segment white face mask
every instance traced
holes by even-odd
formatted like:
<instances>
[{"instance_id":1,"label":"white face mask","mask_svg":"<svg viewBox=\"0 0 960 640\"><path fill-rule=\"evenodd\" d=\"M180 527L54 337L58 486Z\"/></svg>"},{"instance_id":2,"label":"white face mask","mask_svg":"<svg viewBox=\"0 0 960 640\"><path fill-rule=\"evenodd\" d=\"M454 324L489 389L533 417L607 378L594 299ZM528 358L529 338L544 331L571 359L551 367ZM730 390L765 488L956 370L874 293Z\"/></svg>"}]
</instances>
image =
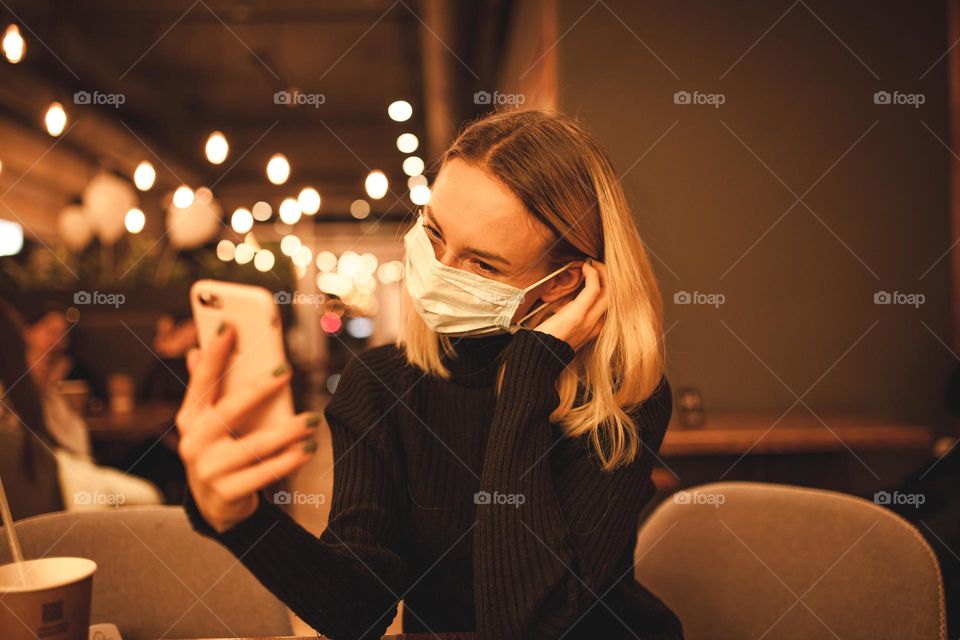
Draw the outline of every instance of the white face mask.
<instances>
[{"instance_id":1,"label":"white face mask","mask_svg":"<svg viewBox=\"0 0 960 640\"><path fill-rule=\"evenodd\" d=\"M513 333L520 329L521 323L546 305L536 307L512 325L511 320L528 292L573 264L569 263L523 289L445 265L436 258L432 243L423 227L423 215L403 238L406 249L405 268L405 284L417 313L434 332L455 336L482 335L506 332Z\"/></svg>"}]
</instances>

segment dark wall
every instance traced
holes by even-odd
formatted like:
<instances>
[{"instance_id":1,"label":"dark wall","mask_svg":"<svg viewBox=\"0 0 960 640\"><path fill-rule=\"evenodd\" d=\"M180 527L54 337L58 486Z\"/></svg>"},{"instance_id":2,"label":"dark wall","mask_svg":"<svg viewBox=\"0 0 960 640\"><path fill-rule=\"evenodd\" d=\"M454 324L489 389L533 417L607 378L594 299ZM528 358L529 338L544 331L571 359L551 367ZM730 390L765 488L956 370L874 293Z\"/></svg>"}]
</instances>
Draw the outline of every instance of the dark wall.
<instances>
[{"instance_id":1,"label":"dark wall","mask_svg":"<svg viewBox=\"0 0 960 640\"><path fill-rule=\"evenodd\" d=\"M690 383L700 388L709 409L784 411L809 389L803 401L819 414L849 413L945 426L943 387L955 360L946 346L951 344L949 256L942 257L951 245L948 203L947 57L946 8L943 2L806 2L663 2L564 0L560 2L560 109L581 118L605 143L623 180L642 234L652 253L665 300L669 366L674 387ZM877 291L921 293L926 299L920 307L874 304ZM920 106L874 104L874 92L922 93L926 103ZM674 104L676 91L724 94L722 106ZM675 304L676 292L722 294L726 301L719 307ZM801 403L793 413L808 414Z\"/></svg>"}]
</instances>

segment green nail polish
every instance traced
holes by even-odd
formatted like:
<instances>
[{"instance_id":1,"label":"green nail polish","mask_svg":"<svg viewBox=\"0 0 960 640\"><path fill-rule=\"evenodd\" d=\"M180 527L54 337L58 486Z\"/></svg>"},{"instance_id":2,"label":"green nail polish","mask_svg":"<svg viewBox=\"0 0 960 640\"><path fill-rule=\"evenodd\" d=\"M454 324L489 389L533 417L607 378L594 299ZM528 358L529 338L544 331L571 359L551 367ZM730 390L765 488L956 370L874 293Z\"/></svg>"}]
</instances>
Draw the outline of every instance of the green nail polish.
<instances>
[{"instance_id":1,"label":"green nail polish","mask_svg":"<svg viewBox=\"0 0 960 640\"><path fill-rule=\"evenodd\" d=\"M221 322L218 327L216 331L217 335L218 335L222 334L226 327L225 323Z\"/></svg>"},{"instance_id":2,"label":"green nail polish","mask_svg":"<svg viewBox=\"0 0 960 640\"><path fill-rule=\"evenodd\" d=\"M287 370L287 364L281 364L273 370L273 376L278 377L284 374Z\"/></svg>"},{"instance_id":3,"label":"green nail polish","mask_svg":"<svg viewBox=\"0 0 960 640\"><path fill-rule=\"evenodd\" d=\"M309 416L306 421L307 427L316 427L320 422L320 416L315 413Z\"/></svg>"},{"instance_id":4,"label":"green nail polish","mask_svg":"<svg viewBox=\"0 0 960 640\"><path fill-rule=\"evenodd\" d=\"M318 445L316 439L311 438L303 445L303 450L308 453L312 453L316 451Z\"/></svg>"}]
</instances>

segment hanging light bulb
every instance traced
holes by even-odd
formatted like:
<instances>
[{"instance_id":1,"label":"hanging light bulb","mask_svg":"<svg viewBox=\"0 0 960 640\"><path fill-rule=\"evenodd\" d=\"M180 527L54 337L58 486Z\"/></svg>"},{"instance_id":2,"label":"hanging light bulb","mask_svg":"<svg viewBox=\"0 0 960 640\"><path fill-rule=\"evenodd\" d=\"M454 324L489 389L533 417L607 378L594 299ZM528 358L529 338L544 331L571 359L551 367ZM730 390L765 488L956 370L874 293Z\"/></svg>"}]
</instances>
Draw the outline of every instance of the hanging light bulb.
<instances>
[{"instance_id":1,"label":"hanging light bulb","mask_svg":"<svg viewBox=\"0 0 960 640\"><path fill-rule=\"evenodd\" d=\"M313 255L311 249L305 245L301 245L294 253L291 257L291 259L295 265L302 267L306 267L313 261Z\"/></svg>"},{"instance_id":2,"label":"hanging light bulb","mask_svg":"<svg viewBox=\"0 0 960 640\"><path fill-rule=\"evenodd\" d=\"M193 203L195 195L192 189L184 185L182 185L176 189L173 196L173 202L176 207L181 208L187 208Z\"/></svg>"},{"instance_id":3,"label":"hanging light bulb","mask_svg":"<svg viewBox=\"0 0 960 640\"><path fill-rule=\"evenodd\" d=\"M259 201L252 206L252 214L255 220L262 222L268 221L272 214L272 207L266 201Z\"/></svg>"},{"instance_id":4,"label":"hanging light bulb","mask_svg":"<svg viewBox=\"0 0 960 640\"><path fill-rule=\"evenodd\" d=\"M148 161L144 160L136 168L134 174L134 182L136 187L141 191L147 191L151 189L155 182L156 172L152 164Z\"/></svg>"},{"instance_id":5,"label":"hanging light bulb","mask_svg":"<svg viewBox=\"0 0 960 640\"><path fill-rule=\"evenodd\" d=\"M389 187L387 177L382 171L374 170L369 173L365 181L365 189L370 198L377 200L382 199L387 193Z\"/></svg>"},{"instance_id":6,"label":"hanging light bulb","mask_svg":"<svg viewBox=\"0 0 960 640\"><path fill-rule=\"evenodd\" d=\"M244 208L238 208L233 213L231 219L231 226L234 231L239 234L244 234L250 231L253 227L254 219L251 212Z\"/></svg>"},{"instance_id":7,"label":"hanging light bulb","mask_svg":"<svg viewBox=\"0 0 960 640\"><path fill-rule=\"evenodd\" d=\"M321 197L317 190L311 187L305 187L300 193L298 197L298 203L303 213L307 215L313 215L318 212L321 204Z\"/></svg>"},{"instance_id":8,"label":"hanging light bulb","mask_svg":"<svg viewBox=\"0 0 960 640\"><path fill-rule=\"evenodd\" d=\"M22 226L16 222L0 219L0 256L7 256L16 255L22 250L24 242L24 235Z\"/></svg>"},{"instance_id":9,"label":"hanging light bulb","mask_svg":"<svg viewBox=\"0 0 960 640\"><path fill-rule=\"evenodd\" d=\"M67 115L62 105L58 102L53 102L47 109L44 119L45 126L47 131L50 135L55 137L61 135L65 128L67 121Z\"/></svg>"},{"instance_id":10,"label":"hanging light bulb","mask_svg":"<svg viewBox=\"0 0 960 640\"><path fill-rule=\"evenodd\" d=\"M268 179L272 184L281 185L285 183L289 177L290 173L290 165L286 157L282 154L278 154L273 155L269 160L266 167L266 172Z\"/></svg>"},{"instance_id":11,"label":"hanging light bulb","mask_svg":"<svg viewBox=\"0 0 960 640\"><path fill-rule=\"evenodd\" d=\"M194 195L196 202L202 205L210 204L213 200L213 194L212 190L205 186L201 186L200 188L196 189Z\"/></svg>"},{"instance_id":12,"label":"hanging light bulb","mask_svg":"<svg viewBox=\"0 0 960 640\"><path fill-rule=\"evenodd\" d=\"M5 55L8 61L13 64L19 63L24 57L26 47L25 42L20 32L19 27L15 24L10 24L7 28L3 37L2 46Z\"/></svg>"},{"instance_id":13,"label":"hanging light bulb","mask_svg":"<svg viewBox=\"0 0 960 640\"><path fill-rule=\"evenodd\" d=\"M425 166L423 160L417 156L409 156L404 160L402 165L404 173L409 176L415 176L420 175L423 173Z\"/></svg>"},{"instance_id":14,"label":"hanging light bulb","mask_svg":"<svg viewBox=\"0 0 960 640\"><path fill-rule=\"evenodd\" d=\"M296 200L292 198L285 198L282 202L279 208L279 215L280 219L283 223L291 225L297 223L301 216L301 211L300 206Z\"/></svg>"},{"instance_id":15,"label":"hanging light bulb","mask_svg":"<svg viewBox=\"0 0 960 640\"><path fill-rule=\"evenodd\" d=\"M223 163L227 157L229 152L229 145L227 140L223 133L219 131L214 131L208 138L205 147L205 152L207 160L214 165L219 165Z\"/></svg>"},{"instance_id":16,"label":"hanging light bulb","mask_svg":"<svg viewBox=\"0 0 960 640\"><path fill-rule=\"evenodd\" d=\"M282 254L289 256L293 256L300 247L302 243L298 236L292 234L288 234L283 237L280 244Z\"/></svg>"},{"instance_id":17,"label":"hanging light bulb","mask_svg":"<svg viewBox=\"0 0 960 640\"><path fill-rule=\"evenodd\" d=\"M141 209L133 208L126 213L124 223L125 221L126 230L133 234L137 234L141 232L145 225L145 215Z\"/></svg>"},{"instance_id":18,"label":"hanging light bulb","mask_svg":"<svg viewBox=\"0 0 960 640\"><path fill-rule=\"evenodd\" d=\"M426 177L421 174L409 177L407 181L407 186L409 190L418 185L428 185L428 181Z\"/></svg>"},{"instance_id":19,"label":"hanging light bulb","mask_svg":"<svg viewBox=\"0 0 960 640\"><path fill-rule=\"evenodd\" d=\"M243 242L236 246L234 253L234 260L241 265L246 264L253 260L256 252L256 249L250 244Z\"/></svg>"},{"instance_id":20,"label":"hanging light bulb","mask_svg":"<svg viewBox=\"0 0 960 640\"><path fill-rule=\"evenodd\" d=\"M269 271L275 265L275 258L273 253L266 249L261 249L255 253L254 260L254 265L257 270L263 272Z\"/></svg>"},{"instance_id":21,"label":"hanging light bulb","mask_svg":"<svg viewBox=\"0 0 960 640\"><path fill-rule=\"evenodd\" d=\"M409 102L401 100L390 103L388 110L388 114L391 119L398 122L402 122L408 120L412 115L412 107Z\"/></svg>"},{"instance_id":22,"label":"hanging light bulb","mask_svg":"<svg viewBox=\"0 0 960 640\"><path fill-rule=\"evenodd\" d=\"M362 199L357 199L352 202L349 209L352 216L356 219L364 219L370 215L370 207L369 203Z\"/></svg>"},{"instance_id":23,"label":"hanging light bulb","mask_svg":"<svg viewBox=\"0 0 960 640\"><path fill-rule=\"evenodd\" d=\"M424 205L428 203L431 195L431 191L429 187L425 185L415 185L410 192L410 198L413 203L417 205Z\"/></svg>"},{"instance_id":24,"label":"hanging light bulb","mask_svg":"<svg viewBox=\"0 0 960 640\"><path fill-rule=\"evenodd\" d=\"M409 133L403 133L397 138L396 145L399 151L406 154L414 153L419 145L419 141L416 135Z\"/></svg>"},{"instance_id":25,"label":"hanging light bulb","mask_svg":"<svg viewBox=\"0 0 960 640\"><path fill-rule=\"evenodd\" d=\"M233 242L227 239L223 239L218 244L216 250L217 256L221 261L228 262L233 260L234 258L236 248Z\"/></svg>"}]
</instances>

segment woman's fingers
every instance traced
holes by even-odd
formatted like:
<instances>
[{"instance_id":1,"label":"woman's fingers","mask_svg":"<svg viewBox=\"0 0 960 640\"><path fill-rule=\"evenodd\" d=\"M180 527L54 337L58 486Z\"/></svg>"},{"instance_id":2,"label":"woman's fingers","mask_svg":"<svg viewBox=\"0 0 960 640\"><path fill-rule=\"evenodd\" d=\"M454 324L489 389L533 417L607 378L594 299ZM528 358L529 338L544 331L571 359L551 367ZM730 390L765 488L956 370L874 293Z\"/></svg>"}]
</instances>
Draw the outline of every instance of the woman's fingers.
<instances>
[{"instance_id":1,"label":"woman's fingers","mask_svg":"<svg viewBox=\"0 0 960 640\"><path fill-rule=\"evenodd\" d=\"M291 474L300 468L312 458L316 449L315 444L311 447L299 442L294 442L279 452L261 462L240 470L225 475L216 482L217 492L221 498L227 502L242 498Z\"/></svg>"},{"instance_id":2,"label":"woman's fingers","mask_svg":"<svg viewBox=\"0 0 960 640\"><path fill-rule=\"evenodd\" d=\"M588 263L584 263L582 269L585 279L584 286L575 299L573 304L577 311L577 315L582 318L586 318L597 302L603 293L600 284L599 276L596 268Z\"/></svg>"},{"instance_id":3,"label":"woman's fingers","mask_svg":"<svg viewBox=\"0 0 960 640\"><path fill-rule=\"evenodd\" d=\"M588 328L582 343L588 342L599 336L603 326L608 304L608 293L604 283L602 272L603 264L592 261L584 265L585 283L584 291L589 290L589 294L585 298L581 313L583 326Z\"/></svg>"},{"instance_id":4,"label":"woman's fingers","mask_svg":"<svg viewBox=\"0 0 960 640\"><path fill-rule=\"evenodd\" d=\"M244 431L245 418L252 412L274 397L288 384L291 376L288 370L282 374L265 379L249 390L222 398L216 405L206 407L204 411L196 411L180 417L178 421L181 437L179 447L181 454L189 459L194 455L222 440L233 441Z\"/></svg>"},{"instance_id":5,"label":"woman's fingers","mask_svg":"<svg viewBox=\"0 0 960 640\"><path fill-rule=\"evenodd\" d=\"M320 422L319 414L308 412L294 417L285 424L260 428L238 439L222 439L213 444L208 455L195 466L195 474L200 481L207 481L229 472L262 462L291 444L303 441L315 435Z\"/></svg>"},{"instance_id":6,"label":"woman's fingers","mask_svg":"<svg viewBox=\"0 0 960 640\"><path fill-rule=\"evenodd\" d=\"M192 375L195 368L196 368L196 364L200 356L200 350L195 347L188 350L186 354L185 358L188 374Z\"/></svg>"},{"instance_id":7,"label":"woman's fingers","mask_svg":"<svg viewBox=\"0 0 960 640\"><path fill-rule=\"evenodd\" d=\"M236 335L233 327L224 323L220 331L200 353L199 357L195 356L189 384L181 410L189 411L202 406L213 404L218 399L220 384L225 373L227 363L233 351Z\"/></svg>"},{"instance_id":8,"label":"woman's fingers","mask_svg":"<svg viewBox=\"0 0 960 640\"><path fill-rule=\"evenodd\" d=\"M274 375L259 382L252 388L241 393L236 393L223 397L212 409L215 416L224 427L235 435L239 435L245 416L261 406L271 399L287 385L292 377L288 366L280 375Z\"/></svg>"}]
</instances>

